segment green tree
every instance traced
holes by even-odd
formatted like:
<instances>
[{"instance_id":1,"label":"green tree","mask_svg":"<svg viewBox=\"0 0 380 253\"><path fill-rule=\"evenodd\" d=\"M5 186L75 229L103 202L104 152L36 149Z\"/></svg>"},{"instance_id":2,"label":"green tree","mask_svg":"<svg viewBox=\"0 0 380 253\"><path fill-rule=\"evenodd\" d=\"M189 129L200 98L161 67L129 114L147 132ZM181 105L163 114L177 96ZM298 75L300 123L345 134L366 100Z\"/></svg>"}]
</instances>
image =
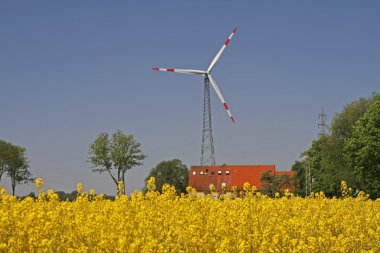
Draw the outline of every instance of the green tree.
<instances>
[{"instance_id":1,"label":"green tree","mask_svg":"<svg viewBox=\"0 0 380 253\"><path fill-rule=\"evenodd\" d=\"M360 183L358 178L354 172L354 168L348 163L344 157L344 151L345 142L352 136L353 126L358 119L363 115L374 102L380 99L380 94L374 93L368 98L361 98L346 105L341 112L337 113L334 117L331 124L331 132L325 136L322 136L314 141L309 149L302 153L301 156L306 156L309 158L311 167L311 173L314 180L312 187L312 191L324 191L327 196L336 196L340 194L340 182L343 180L347 182L351 187L358 188ZM302 161L303 168L305 166L304 161Z\"/></svg>"},{"instance_id":2,"label":"green tree","mask_svg":"<svg viewBox=\"0 0 380 253\"><path fill-rule=\"evenodd\" d=\"M305 179L306 173L305 171L307 166L311 166L310 167L311 174L314 179L312 182L312 190L315 191L322 188L325 189L325 185L326 183L324 179L323 181L326 169L321 165L323 160L322 151L327 138L326 136L322 136L318 139L313 141L311 147L300 155L305 158L301 163L304 175L303 179L303 188L302 190L305 194Z\"/></svg>"},{"instance_id":3,"label":"green tree","mask_svg":"<svg viewBox=\"0 0 380 253\"><path fill-rule=\"evenodd\" d=\"M186 188L188 184L189 176L189 171L186 165L181 162L181 161L177 159L172 159L174 160L162 161L156 165L156 167L151 170L145 181L146 181L151 177L155 177L157 190L161 192L163 184L167 184L175 186L177 194L184 193L186 192ZM147 191L144 188L143 191Z\"/></svg>"},{"instance_id":4,"label":"green tree","mask_svg":"<svg viewBox=\"0 0 380 253\"><path fill-rule=\"evenodd\" d=\"M344 152L345 158L350 166L354 169L364 191L370 194L371 198L376 198L380 197L380 99L372 104L368 111L354 124L352 135L345 144Z\"/></svg>"},{"instance_id":5,"label":"green tree","mask_svg":"<svg viewBox=\"0 0 380 253\"><path fill-rule=\"evenodd\" d=\"M380 94L373 93L369 98L361 98L346 105L341 112L334 116L331 126L331 134L325 138L324 142L321 146L321 166L324 173L319 176L319 180L317 180L317 186L322 186L317 190L325 190L327 195L338 195L340 192L340 182L343 180L347 182L351 187L358 188L359 186L359 181L354 172L354 168L348 164L344 157L344 149L345 143L352 135L354 125L375 101L380 100Z\"/></svg>"},{"instance_id":6,"label":"green tree","mask_svg":"<svg viewBox=\"0 0 380 253\"><path fill-rule=\"evenodd\" d=\"M101 173L106 171L112 179L119 193L124 194L125 192L125 175L126 171L134 167L142 165L142 161L147 157L141 150L141 144L137 142L132 134L126 134L120 130L113 133L111 140L109 137L108 133L101 133L90 146L89 153L89 160L93 165L92 171ZM123 188L118 190L118 183L123 182Z\"/></svg>"},{"instance_id":7,"label":"green tree","mask_svg":"<svg viewBox=\"0 0 380 253\"><path fill-rule=\"evenodd\" d=\"M302 153L302 156L307 158L302 162L304 170L307 166L306 162L309 163L312 179L312 191L316 192L323 191L329 197L339 194L340 190L340 182L343 180L349 181L351 186L353 184L352 173L347 167L346 163L342 163L343 156L342 155L342 149L340 140L337 140L334 136L329 135L325 136L322 136L318 139L314 140L310 149Z\"/></svg>"},{"instance_id":8,"label":"green tree","mask_svg":"<svg viewBox=\"0 0 380 253\"><path fill-rule=\"evenodd\" d=\"M7 165L6 158L9 151L10 145L11 144L5 141L0 139L0 183L1 181L2 176L7 170Z\"/></svg>"},{"instance_id":9,"label":"green tree","mask_svg":"<svg viewBox=\"0 0 380 253\"><path fill-rule=\"evenodd\" d=\"M293 192L297 195L301 196L305 196L305 180L306 176L305 171L305 165L304 161L295 161L295 162L290 170L295 171L294 181L295 187L295 191Z\"/></svg>"},{"instance_id":10,"label":"green tree","mask_svg":"<svg viewBox=\"0 0 380 253\"><path fill-rule=\"evenodd\" d=\"M3 170L2 173L6 171L9 178L10 176L12 190L12 194L15 195L15 189L18 184L28 183L34 180L31 173L28 169L29 169L29 162L26 155L26 149L22 147L14 145L10 143L4 143L0 144L3 146L0 156L1 156L0 160L2 161Z\"/></svg>"},{"instance_id":11,"label":"green tree","mask_svg":"<svg viewBox=\"0 0 380 253\"><path fill-rule=\"evenodd\" d=\"M69 202L75 201L78 195L78 191L76 190L75 190L70 193L66 193L66 196L65 196L67 200L71 201Z\"/></svg>"},{"instance_id":12,"label":"green tree","mask_svg":"<svg viewBox=\"0 0 380 253\"><path fill-rule=\"evenodd\" d=\"M289 188L293 187L294 183L293 179L288 175L287 174L279 175L275 175L269 170L264 172L261 175L261 184L262 182L261 192L268 195L272 197L274 197L276 192L280 192L288 188Z\"/></svg>"},{"instance_id":13,"label":"green tree","mask_svg":"<svg viewBox=\"0 0 380 253\"><path fill-rule=\"evenodd\" d=\"M56 195L57 194L60 201L66 201L67 197L67 194L63 191L55 191Z\"/></svg>"}]
</instances>

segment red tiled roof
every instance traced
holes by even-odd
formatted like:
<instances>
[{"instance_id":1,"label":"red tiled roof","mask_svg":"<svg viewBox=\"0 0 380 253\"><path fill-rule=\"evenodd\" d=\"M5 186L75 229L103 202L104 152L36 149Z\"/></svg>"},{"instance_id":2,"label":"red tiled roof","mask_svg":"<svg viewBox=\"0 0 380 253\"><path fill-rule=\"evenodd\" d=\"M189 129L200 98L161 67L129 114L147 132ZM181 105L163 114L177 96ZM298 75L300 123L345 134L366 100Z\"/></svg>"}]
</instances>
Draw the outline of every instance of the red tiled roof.
<instances>
[{"instance_id":1,"label":"red tiled roof","mask_svg":"<svg viewBox=\"0 0 380 253\"><path fill-rule=\"evenodd\" d=\"M248 182L253 185L260 189L262 185L261 182L261 174L266 171L270 171L274 174L279 173L275 171L275 164L269 165L227 165L205 166L191 166L190 170L189 181L189 185L195 188L199 191L208 191L210 184L214 184L218 190L221 188L223 184L230 190L232 186L236 186L240 189L242 189L244 183ZM286 172L280 172L280 174L283 173L284 174Z\"/></svg>"}]
</instances>

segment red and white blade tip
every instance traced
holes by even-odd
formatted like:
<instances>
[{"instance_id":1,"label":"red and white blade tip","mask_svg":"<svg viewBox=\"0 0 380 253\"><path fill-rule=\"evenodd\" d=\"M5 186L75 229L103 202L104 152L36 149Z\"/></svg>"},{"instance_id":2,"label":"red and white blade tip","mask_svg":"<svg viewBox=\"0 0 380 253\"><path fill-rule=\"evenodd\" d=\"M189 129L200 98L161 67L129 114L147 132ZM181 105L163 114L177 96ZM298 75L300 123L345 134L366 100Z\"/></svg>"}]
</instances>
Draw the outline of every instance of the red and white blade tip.
<instances>
[{"instance_id":1,"label":"red and white blade tip","mask_svg":"<svg viewBox=\"0 0 380 253\"><path fill-rule=\"evenodd\" d=\"M225 109L226 109L227 112L230 117L231 121L235 124L234 118L233 117L225 101L223 104Z\"/></svg>"},{"instance_id":2,"label":"red and white blade tip","mask_svg":"<svg viewBox=\"0 0 380 253\"><path fill-rule=\"evenodd\" d=\"M217 63L223 52L230 42L233 36L236 32L237 31L237 27L235 27L230 35L224 43L221 48L216 55L212 61L207 71L208 74L214 67L216 63Z\"/></svg>"},{"instance_id":3,"label":"red and white blade tip","mask_svg":"<svg viewBox=\"0 0 380 253\"><path fill-rule=\"evenodd\" d=\"M235 27L232 32L228 39L227 39L224 44L226 47L229 43L233 35L236 33L237 29L236 27Z\"/></svg>"},{"instance_id":4,"label":"red and white blade tip","mask_svg":"<svg viewBox=\"0 0 380 253\"><path fill-rule=\"evenodd\" d=\"M155 70L160 71L175 72L175 69L171 68L160 68L156 67L151 69Z\"/></svg>"}]
</instances>

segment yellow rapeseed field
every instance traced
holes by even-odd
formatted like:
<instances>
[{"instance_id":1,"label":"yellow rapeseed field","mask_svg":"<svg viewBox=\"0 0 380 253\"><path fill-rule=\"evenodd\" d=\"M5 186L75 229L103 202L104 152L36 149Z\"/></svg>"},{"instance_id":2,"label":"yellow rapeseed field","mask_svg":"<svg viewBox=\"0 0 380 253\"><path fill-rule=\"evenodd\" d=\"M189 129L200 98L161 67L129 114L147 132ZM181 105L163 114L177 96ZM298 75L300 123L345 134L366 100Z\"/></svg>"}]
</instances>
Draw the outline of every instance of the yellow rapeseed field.
<instances>
[{"instance_id":1,"label":"yellow rapeseed field","mask_svg":"<svg viewBox=\"0 0 380 253\"><path fill-rule=\"evenodd\" d=\"M103 196L97 196L93 190L88 193L81 192L82 185L78 184L79 195L76 201L59 202L57 195L51 190L43 192L43 180L37 179L36 183L39 194L37 201L29 197L21 200L7 194L3 188L0 194L0 252L222 252L380 252L380 200L368 200L362 192L357 198L348 197L348 193L341 198L327 199L322 193L316 194L309 198L295 197L287 191L274 199L262 195L247 184L241 193L233 192L222 195L220 199L215 199L212 194L202 197L198 196L192 188L188 188L188 195L175 196L175 189L168 185L164 185L162 195L155 191L154 178L148 181L148 191L145 195L137 191L129 197L123 195L117 197L115 201L106 200Z\"/></svg>"}]
</instances>

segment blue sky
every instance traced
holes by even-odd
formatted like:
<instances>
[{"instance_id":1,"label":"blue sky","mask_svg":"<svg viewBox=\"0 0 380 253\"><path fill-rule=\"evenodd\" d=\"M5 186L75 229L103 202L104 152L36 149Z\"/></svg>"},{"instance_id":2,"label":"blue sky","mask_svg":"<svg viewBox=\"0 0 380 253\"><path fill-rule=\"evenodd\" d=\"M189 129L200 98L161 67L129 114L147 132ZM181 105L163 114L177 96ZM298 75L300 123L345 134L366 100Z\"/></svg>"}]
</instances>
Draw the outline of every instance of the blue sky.
<instances>
[{"instance_id":1,"label":"blue sky","mask_svg":"<svg viewBox=\"0 0 380 253\"><path fill-rule=\"evenodd\" d=\"M86 189L94 188L98 192L114 194L114 186L108 176L93 173L87 160L89 144L102 132L113 132L120 129L135 136L148 156L144 165L127 172L127 191L142 187L144 178L159 161L177 158L189 166L199 164L200 156L203 101L203 82L201 77L151 71L151 66L206 69L217 52L234 27L238 26L238 31L214 69L213 74L236 120L236 125L232 125L215 93L211 95L214 139L217 164L275 164L278 170L287 170L317 135L318 115L323 105L329 121L346 104L360 97L367 97L380 88L380 3L376 1L255 1L111 1L1 1L0 9L0 138L25 147L31 164L30 169L34 176L44 178L48 189L72 191L78 182L83 182ZM17 187L16 193L22 195L34 190L33 185ZM3 178L1 184L9 188L8 178Z\"/></svg>"}]
</instances>

